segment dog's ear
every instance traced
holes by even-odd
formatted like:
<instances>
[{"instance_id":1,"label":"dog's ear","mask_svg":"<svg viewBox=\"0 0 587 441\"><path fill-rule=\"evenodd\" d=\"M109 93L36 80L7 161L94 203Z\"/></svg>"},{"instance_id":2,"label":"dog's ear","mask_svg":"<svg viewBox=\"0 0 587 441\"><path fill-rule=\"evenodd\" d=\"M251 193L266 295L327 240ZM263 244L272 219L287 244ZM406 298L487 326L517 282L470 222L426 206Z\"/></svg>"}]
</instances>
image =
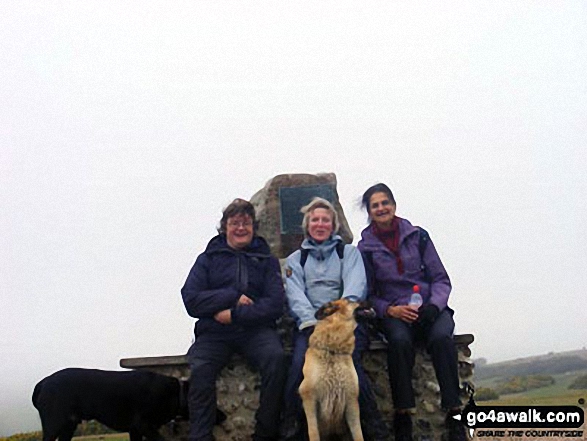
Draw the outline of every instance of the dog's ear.
<instances>
[{"instance_id":1,"label":"dog's ear","mask_svg":"<svg viewBox=\"0 0 587 441\"><path fill-rule=\"evenodd\" d=\"M328 302L318 309L315 314L315 318L318 320L321 320L333 314L337 311L338 311L340 307L339 305L334 303L335 302Z\"/></svg>"}]
</instances>

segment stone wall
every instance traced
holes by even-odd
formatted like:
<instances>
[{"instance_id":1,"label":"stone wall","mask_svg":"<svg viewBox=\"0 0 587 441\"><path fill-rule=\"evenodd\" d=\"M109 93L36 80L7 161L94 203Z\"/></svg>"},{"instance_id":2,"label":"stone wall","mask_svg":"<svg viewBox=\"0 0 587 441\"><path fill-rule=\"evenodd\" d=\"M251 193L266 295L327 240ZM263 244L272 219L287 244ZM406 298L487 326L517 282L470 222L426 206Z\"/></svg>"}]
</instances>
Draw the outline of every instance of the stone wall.
<instances>
[{"instance_id":1,"label":"stone wall","mask_svg":"<svg viewBox=\"0 0 587 441\"><path fill-rule=\"evenodd\" d=\"M217 400L219 408L227 414L227 420L219 426L215 426L214 433L217 441L240 441L249 440L254 428L254 413L258 405L260 381L259 375L248 367L241 357L235 355L222 372L217 382ZM418 348L413 376L414 387L417 405L414 417L414 434L416 440L442 440L444 436L443 413L440 409L440 401L439 388L429 356L423 348ZM393 418L393 412L387 370L385 343L375 340L364 356L364 367L372 382L378 405L385 421L390 428ZM119 363L122 367L132 369L144 369L187 380L189 376L189 369L186 355L124 359ZM459 359L459 371L461 383L467 382L471 383L473 365L470 360L471 353L469 347L473 340L473 335L455 335ZM162 429L163 435L176 440L187 440L187 422L181 422Z\"/></svg>"}]
</instances>

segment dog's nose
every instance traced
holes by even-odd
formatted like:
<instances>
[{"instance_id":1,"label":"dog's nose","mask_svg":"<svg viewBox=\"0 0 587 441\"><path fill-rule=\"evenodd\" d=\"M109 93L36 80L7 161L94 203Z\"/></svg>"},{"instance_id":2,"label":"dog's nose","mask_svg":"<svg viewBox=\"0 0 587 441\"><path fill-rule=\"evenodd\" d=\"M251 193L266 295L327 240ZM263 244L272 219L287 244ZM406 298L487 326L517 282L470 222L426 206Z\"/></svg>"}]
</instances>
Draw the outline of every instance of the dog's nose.
<instances>
[{"instance_id":1,"label":"dog's nose","mask_svg":"<svg viewBox=\"0 0 587 441\"><path fill-rule=\"evenodd\" d=\"M370 308L357 308L354 313L355 318L358 319L372 319L376 317L376 315L375 311L372 307Z\"/></svg>"}]
</instances>

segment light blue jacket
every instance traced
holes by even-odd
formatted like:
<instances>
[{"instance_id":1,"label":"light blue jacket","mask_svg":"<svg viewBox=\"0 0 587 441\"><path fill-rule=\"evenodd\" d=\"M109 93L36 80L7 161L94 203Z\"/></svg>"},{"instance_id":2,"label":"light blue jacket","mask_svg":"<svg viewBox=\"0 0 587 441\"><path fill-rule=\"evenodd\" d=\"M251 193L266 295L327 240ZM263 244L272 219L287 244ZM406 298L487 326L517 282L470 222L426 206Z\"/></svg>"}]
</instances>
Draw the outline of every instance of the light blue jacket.
<instances>
[{"instance_id":1,"label":"light blue jacket","mask_svg":"<svg viewBox=\"0 0 587 441\"><path fill-rule=\"evenodd\" d=\"M316 324L315 313L321 306L327 302L343 298L353 301L360 301L365 299L367 294L367 283L365 269L361 254L355 246L346 244L344 250L344 258L340 259L336 250L337 243L342 241L341 236L335 235L319 245L311 239L305 239L300 247L310 250L304 268L300 265L301 251L297 250L288 257L286 263L286 295L291 314L295 319L300 330ZM341 286L345 287L341 296Z\"/></svg>"}]
</instances>

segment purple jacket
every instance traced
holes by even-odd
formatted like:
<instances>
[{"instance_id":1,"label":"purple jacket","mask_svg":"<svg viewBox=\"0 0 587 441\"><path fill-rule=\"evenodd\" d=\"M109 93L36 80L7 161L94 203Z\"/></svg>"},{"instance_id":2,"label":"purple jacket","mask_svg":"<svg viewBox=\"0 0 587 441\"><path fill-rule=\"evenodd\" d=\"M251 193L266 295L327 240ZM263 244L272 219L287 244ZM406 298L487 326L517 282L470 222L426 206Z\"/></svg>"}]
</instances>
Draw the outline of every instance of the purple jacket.
<instances>
[{"instance_id":1,"label":"purple jacket","mask_svg":"<svg viewBox=\"0 0 587 441\"><path fill-rule=\"evenodd\" d=\"M431 282L427 280L424 273L421 269L421 260L419 246L419 230L407 220L401 219L399 230L400 234L399 249L404 268L404 273L399 275L395 255L376 237L370 225L362 231L362 238L358 244L359 250L363 253L369 282L369 293L368 298L372 302L379 317L387 317L386 311L389 306L402 305L408 305L415 284L419 285L424 304L430 303L436 305L440 311L446 309L451 287L449 277L431 240L427 242L422 258L430 276Z\"/></svg>"}]
</instances>

